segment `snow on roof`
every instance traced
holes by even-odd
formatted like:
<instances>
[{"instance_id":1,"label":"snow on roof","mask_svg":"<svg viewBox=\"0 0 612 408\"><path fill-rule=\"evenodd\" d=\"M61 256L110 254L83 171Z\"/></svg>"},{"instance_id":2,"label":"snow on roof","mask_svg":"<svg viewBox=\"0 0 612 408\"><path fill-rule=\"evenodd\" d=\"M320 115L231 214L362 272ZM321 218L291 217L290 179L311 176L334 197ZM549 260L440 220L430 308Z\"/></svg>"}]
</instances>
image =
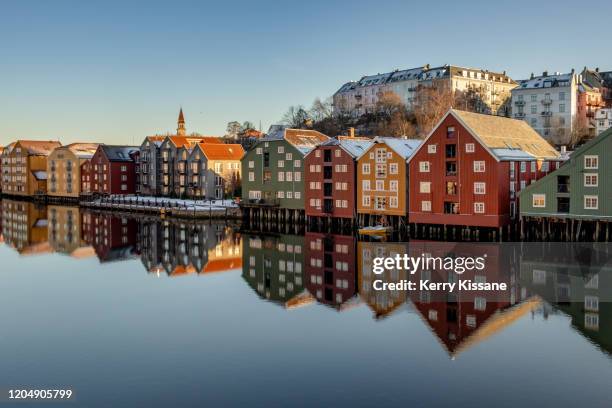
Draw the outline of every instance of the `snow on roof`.
<instances>
[{"instance_id":1,"label":"snow on roof","mask_svg":"<svg viewBox=\"0 0 612 408\"><path fill-rule=\"evenodd\" d=\"M47 180L47 172L45 171L40 170L38 171L33 171L32 173L37 180Z\"/></svg>"},{"instance_id":2,"label":"snow on roof","mask_svg":"<svg viewBox=\"0 0 612 408\"><path fill-rule=\"evenodd\" d=\"M320 144L329 140L329 137L315 130L293 129L282 129L268 135L264 138L260 139L260 141L272 141L285 140L293 146L304 155L311 151Z\"/></svg>"},{"instance_id":3,"label":"snow on roof","mask_svg":"<svg viewBox=\"0 0 612 408\"><path fill-rule=\"evenodd\" d=\"M514 160L519 161L523 161L536 160L536 157L520 149L512 149L496 148L491 150L500 160L505 161L512 161Z\"/></svg>"},{"instance_id":4,"label":"snow on roof","mask_svg":"<svg viewBox=\"0 0 612 408\"><path fill-rule=\"evenodd\" d=\"M119 146L105 145L101 145L101 147L110 161L124 161L129 162L133 161L131 154L139 151L139 147L135 146Z\"/></svg>"},{"instance_id":5,"label":"snow on roof","mask_svg":"<svg viewBox=\"0 0 612 408\"><path fill-rule=\"evenodd\" d=\"M572 78L572 74L556 74L554 75L539 76L531 79L521 81L519 87L516 89L535 89L568 86L570 85Z\"/></svg>"},{"instance_id":6,"label":"snow on roof","mask_svg":"<svg viewBox=\"0 0 612 408\"><path fill-rule=\"evenodd\" d=\"M344 140L339 140L339 144L350 154L355 158L359 157L373 145L373 141L369 140L360 140L342 139Z\"/></svg>"},{"instance_id":7,"label":"snow on roof","mask_svg":"<svg viewBox=\"0 0 612 408\"><path fill-rule=\"evenodd\" d=\"M422 139L409 139L390 137L382 137L378 136L373 140L378 143L382 142L386 144L404 159L406 160L411 157L422 143Z\"/></svg>"}]
</instances>

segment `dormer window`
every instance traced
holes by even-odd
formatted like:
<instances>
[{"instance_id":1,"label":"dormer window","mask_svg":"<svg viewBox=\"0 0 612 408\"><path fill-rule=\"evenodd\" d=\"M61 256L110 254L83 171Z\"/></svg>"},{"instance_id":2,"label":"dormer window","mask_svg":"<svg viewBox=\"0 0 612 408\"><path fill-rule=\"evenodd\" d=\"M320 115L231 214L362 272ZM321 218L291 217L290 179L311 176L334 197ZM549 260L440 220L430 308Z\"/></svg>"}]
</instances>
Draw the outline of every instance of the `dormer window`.
<instances>
[{"instance_id":1,"label":"dormer window","mask_svg":"<svg viewBox=\"0 0 612 408\"><path fill-rule=\"evenodd\" d=\"M454 138L455 136L455 127L453 126L448 126L447 129L447 138Z\"/></svg>"}]
</instances>

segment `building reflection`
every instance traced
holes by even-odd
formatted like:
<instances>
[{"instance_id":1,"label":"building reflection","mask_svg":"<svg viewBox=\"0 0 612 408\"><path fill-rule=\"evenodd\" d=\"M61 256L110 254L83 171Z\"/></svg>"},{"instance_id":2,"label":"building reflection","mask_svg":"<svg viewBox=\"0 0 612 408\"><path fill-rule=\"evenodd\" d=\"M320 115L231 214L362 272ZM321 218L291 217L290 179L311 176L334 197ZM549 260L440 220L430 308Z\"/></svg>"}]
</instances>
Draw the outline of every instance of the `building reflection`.
<instances>
[{"instance_id":1,"label":"building reflection","mask_svg":"<svg viewBox=\"0 0 612 408\"><path fill-rule=\"evenodd\" d=\"M275 235L250 235L244 235L243 246L243 260L242 277L255 292L262 298L280 305L285 308L290 309L313 303L314 297L304 288L304 262L305 258L304 243L304 236L279 234Z\"/></svg>"},{"instance_id":2,"label":"building reflection","mask_svg":"<svg viewBox=\"0 0 612 408\"><path fill-rule=\"evenodd\" d=\"M52 252L52 249L48 242L48 228L47 211L46 206L31 202L2 199L2 233L5 244L16 249L19 254L24 255L32 255Z\"/></svg>"},{"instance_id":3,"label":"building reflection","mask_svg":"<svg viewBox=\"0 0 612 408\"><path fill-rule=\"evenodd\" d=\"M119 261L133 259L139 255L138 242L138 224L137 220L126 216L117 216L106 213L88 212L82 212L81 221L83 225L82 232L82 240L87 244L93 246L95 253L101 263Z\"/></svg>"},{"instance_id":4,"label":"building reflection","mask_svg":"<svg viewBox=\"0 0 612 408\"><path fill-rule=\"evenodd\" d=\"M305 286L309 293L315 297L318 302L332 307L338 310L344 310L360 303L357 295L356 266L355 252L356 248L356 238L352 236L311 232L305 232Z\"/></svg>"},{"instance_id":5,"label":"building reflection","mask_svg":"<svg viewBox=\"0 0 612 408\"><path fill-rule=\"evenodd\" d=\"M82 239L81 226L81 218L79 207L75 206L69 206L49 205L47 208L48 230L48 240L50 245L54 252L66 254L76 258L86 258L96 255L94 248Z\"/></svg>"},{"instance_id":6,"label":"building reflection","mask_svg":"<svg viewBox=\"0 0 612 408\"><path fill-rule=\"evenodd\" d=\"M362 301L366 303L373 313L375 318L378 319L387 317L406 304L407 296L407 291L389 290L374 290L373 285L374 281L379 279L385 282L399 282L409 277L407 271L395 269L386 270L381 274L377 275L373 273L373 262L375 258L382 257L395 257L397 254L402 255L408 253L408 243L404 242L357 242L357 278L359 295Z\"/></svg>"},{"instance_id":7,"label":"building reflection","mask_svg":"<svg viewBox=\"0 0 612 408\"><path fill-rule=\"evenodd\" d=\"M612 354L612 251L609 244L599 243L525 243L522 248L521 271L520 279L523 287L523 296L535 295L540 297L554 308L570 317L572 327L608 354Z\"/></svg>"},{"instance_id":8,"label":"building reflection","mask_svg":"<svg viewBox=\"0 0 612 408\"><path fill-rule=\"evenodd\" d=\"M141 261L148 272L159 275L164 273L170 276L179 276L189 274L201 274L236 270L240 270L242 266L241 243L241 236L225 224L217 223L190 223L166 220L148 219L140 222L141 250Z\"/></svg>"}]
</instances>

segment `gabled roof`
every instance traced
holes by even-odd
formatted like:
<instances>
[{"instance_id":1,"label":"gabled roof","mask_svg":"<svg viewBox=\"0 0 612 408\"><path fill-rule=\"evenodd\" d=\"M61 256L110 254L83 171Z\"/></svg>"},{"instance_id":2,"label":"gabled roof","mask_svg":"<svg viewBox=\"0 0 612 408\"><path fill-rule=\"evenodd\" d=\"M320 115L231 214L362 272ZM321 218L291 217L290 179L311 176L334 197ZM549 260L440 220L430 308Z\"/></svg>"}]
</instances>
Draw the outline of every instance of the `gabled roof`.
<instances>
[{"instance_id":1,"label":"gabled roof","mask_svg":"<svg viewBox=\"0 0 612 408\"><path fill-rule=\"evenodd\" d=\"M16 144L19 144L19 146L27 151L29 155L39 155L46 156L50 154L54 149L61 146L61 143L58 141L42 141L22 140L18 140Z\"/></svg>"},{"instance_id":2,"label":"gabled roof","mask_svg":"<svg viewBox=\"0 0 612 408\"><path fill-rule=\"evenodd\" d=\"M147 141L151 143L156 145L158 148L162 144L166 137L167 136L155 135L153 136L148 136L145 138L145 142Z\"/></svg>"},{"instance_id":3,"label":"gabled roof","mask_svg":"<svg viewBox=\"0 0 612 408\"><path fill-rule=\"evenodd\" d=\"M450 115L456 118L470 133L497 161L529 159L534 160L540 159L557 160L562 160L560 154L530 126L525 121L507 118L499 116L474 113L454 109L450 109L436 125L425 139L423 145L431 137L446 119Z\"/></svg>"},{"instance_id":4,"label":"gabled roof","mask_svg":"<svg viewBox=\"0 0 612 408\"><path fill-rule=\"evenodd\" d=\"M196 143L222 144L223 142L220 138L212 136L198 136L194 135L190 136L178 136L174 135L172 136L168 136L168 138L173 145L177 147L193 147Z\"/></svg>"},{"instance_id":5,"label":"gabled roof","mask_svg":"<svg viewBox=\"0 0 612 408\"><path fill-rule=\"evenodd\" d=\"M220 144L198 143L197 147L201 150L204 155L210 160L239 160L243 157L244 153L243 147L239 144Z\"/></svg>"},{"instance_id":6,"label":"gabled roof","mask_svg":"<svg viewBox=\"0 0 612 408\"><path fill-rule=\"evenodd\" d=\"M501 161L501 157L495 155L495 149L504 149L502 153L507 153L507 150L520 150L539 159L560 159L559 153L526 122L522 120L513 119L492 115L481 114L451 109L449 112L467 128L473 136L479 140L484 147L488 148L497 159Z\"/></svg>"},{"instance_id":7,"label":"gabled roof","mask_svg":"<svg viewBox=\"0 0 612 408\"><path fill-rule=\"evenodd\" d=\"M365 138L349 137L340 137L336 138L332 138L325 142L319 146L339 146L355 159L362 155L366 151L374 144L372 139Z\"/></svg>"},{"instance_id":8,"label":"gabled roof","mask_svg":"<svg viewBox=\"0 0 612 408\"><path fill-rule=\"evenodd\" d=\"M261 139L260 142L271 141L285 140L296 148L304 155L312 150L320 144L329 140L329 137L315 130L293 129L280 129L272 133Z\"/></svg>"},{"instance_id":9,"label":"gabled roof","mask_svg":"<svg viewBox=\"0 0 612 408\"><path fill-rule=\"evenodd\" d=\"M90 159L95 153L99 145L98 143L73 143L62 147L69 150L78 158L83 159Z\"/></svg>"},{"instance_id":10,"label":"gabled roof","mask_svg":"<svg viewBox=\"0 0 612 408\"><path fill-rule=\"evenodd\" d=\"M409 160L418 149L423 141L420 139L408 139L392 137L384 137L378 136L374 138L373 143L371 147L376 144L383 143L385 144L405 160ZM359 156L360 159L367 151L367 149L364 153Z\"/></svg>"},{"instance_id":11,"label":"gabled roof","mask_svg":"<svg viewBox=\"0 0 612 408\"><path fill-rule=\"evenodd\" d=\"M105 145L100 145L100 147L110 161L115 161L132 162L133 160L132 154L139 151L139 147L135 146L127 146Z\"/></svg>"}]
</instances>

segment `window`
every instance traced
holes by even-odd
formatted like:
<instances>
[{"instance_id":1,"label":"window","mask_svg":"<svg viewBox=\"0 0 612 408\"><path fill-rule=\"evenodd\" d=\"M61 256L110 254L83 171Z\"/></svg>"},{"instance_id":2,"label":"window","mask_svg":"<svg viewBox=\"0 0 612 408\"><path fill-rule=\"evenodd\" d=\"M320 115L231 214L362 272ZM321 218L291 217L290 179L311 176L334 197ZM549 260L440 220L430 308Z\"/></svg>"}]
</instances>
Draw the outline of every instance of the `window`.
<instances>
[{"instance_id":1,"label":"window","mask_svg":"<svg viewBox=\"0 0 612 408\"><path fill-rule=\"evenodd\" d=\"M284 152L284 146L278 146L278 150L276 151L280 154L283 154Z\"/></svg>"},{"instance_id":2,"label":"window","mask_svg":"<svg viewBox=\"0 0 612 408\"><path fill-rule=\"evenodd\" d=\"M277 198L283 199L284 197L284 191L278 191L277 194Z\"/></svg>"},{"instance_id":3,"label":"window","mask_svg":"<svg viewBox=\"0 0 612 408\"><path fill-rule=\"evenodd\" d=\"M585 173L584 176L584 186L587 187L597 187L598 185L598 174L596 173Z\"/></svg>"},{"instance_id":4,"label":"window","mask_svg":"<svg viewBox=\"0 0 612 408\"><path fill-rule=\"evenodd\" d=\"M537 172L536 171L536 162L534 161L533 160L530 164L532 174L533 173Z\"/></svg>"},{"instance_id":5,"label":"window","mask_svg":"<svg viewBox=\"0 0 612 408\"><path fill-rule=\"evenodd\" d=\"M531 105L531 114L536 114L537 112L537 105Z\"/></svg>"},{"instance_id":6,"label":"window","mask_svg":"<svg viewBox=\"0 0 612 408\"><path fill-rule=\"evenodd\" d=\"M386 177L386 164L376 164L376 177Z\"/></svg>"},{"instance_id":7,"label":"window","mask_svg":"<svg viewBox=\"0 0 612 408\"><path fill-rule=\"evenodd\" d=\"M484 194L486 193L485 189L486 191L485 183L483 182L475 182L474 185L474 194Z\"/></svg>"},{"instance_id":8,"label":"window","mask_svg":"<svg viewBox=\"0 0 612 408\"><path fill-rule=\"evenodd\" d=\"M465 149L466 153L473 153L475 151L475 147L474 143L468 143L465 145Z\"/></svg>"},{"instance_id":9,"label":"window","mask_svg":"<svg viewBox=\"0 0 612 408\"><path fill-rule=\"evenodd\" d=\"M277 163L277 165L279 168L283 168L284 166L284 162L283 160L279 160Z\"/></svg>"},{"instance_id":10,"label":"window","mask_svg":"<svg viewBox=\"0 0 612 408\"><path fill-rule=\"evenodd\" d=\"M481 214L485 212L485 206L483 202L475 202L474 205L474 213Z\"/></svg>"},{"instance_id":11,"label":"window","mask_svg":"<svg viewBox=\"0 0 612 408\"><path fill-rule=\"evenodd\" d=\"M474 309L477 310L482 311L486 310L486 299L481 297L476 297L474 300Z\"/></svg>"},{"instance_id":12,"label":"window","mask_svg":"<svg viewBox=\"0 0 612 408\"><path fill-rule=\"evenodd\" d=\"M447 138L454 138L455 136L455 130L454 126L450 126L448 127L447 128Z\"/></svg>"},{"instance_id":13,"label":"window","mask_svg":"<svg viewBox=\"0 0 612 408\"><path fill-rule=\"evenodd\" d=\"M385 190L384 185L384 180L376 180L376 190L379 191L383 191Z\"/></svg>"},{"instance_id":14,"label":"window","mask_svg":"<svg viewBox=\"0 0 612 408\"><path fill-rule=\"evenodd\" d=\"M368 163L363 163L362 166L362 173L365 174L370 174L370 164Z\"/></svg>"},{"instance_id":15,"label":"window","mask_svg":"<svg viewBox=\"0 0 612 408\"><path fill-rule=\"evenodd\" d=\"M547 172L549 171L549 167L550 163L546 161L542 163L541 171L543 172Z\"/></svg>"},{"instance_id":16,"label":"window","mask_svg":"<svg viewBox=\"0 0 612 408\"><path fill-rule=\"evenodd\" d=\"M294 172L294 177L293 175L294 181L299 182L301 181L301 173L299 172Z\"/></svg>"},{"instance_id":17,"label":"window","mask_svg":"<svg viewBox=\"0 0 612 408\"><path fill-rule=\"evenodd\" d=\"M127 170L127 166L123 165L121 167L121 172L126 172Z\"/></svg>"},{"instance_id":18,"label":"window","mask_svg":"<svg viewBox=\"0 0 612 408\"><path fill-rule=\"evenodd\" d=\"M337 157L337 158L341 156L341 151L340 149L336 149L335 152L335 157Z\"/></svg>"},{"instance_id":19,"label":"window","mask_svg":"<svg viewBox=\"0 0 612 408\"><path fill-rule=\"evenodd\" d=\"M398 164L396 163L391 163L390 165L389 163L389 168L390 174L398 174Z\"/></svg>"},{"instance_id":20,"label":"window","mask_svg":"<svg viewBox=\"0 0 612 408\"><path fill-rule=\"evenodd\" d=\"M391 208L397 208L398 206L398 198L395 196L393 196L389 198L389 204Z\"/></svg>"},{"instance_id":21,"label":"window","mask_svg":"<svg viewBox=\"0 0 612 408\"><path fill-rule=\"evenodd\" d=\"M597 296L588 296L588 295L584 297L584 308L589 311L599 311L599 300Z\"/></svg>"},{"instance_id":22,"label":"window","mask_svg":"<svg viewBox=\"0 0 612 408\"><path fill-rule=\"evenodd\" d=\"M362 190L365 191L369 191L370 189L370 180L362 180Z\"/></svg>"},{"instance_id":23,"label":"window","mask_svg":"<svg viewBox=\"0 0 612 408\"><path fill-rule=\"evenodd\" d=\"M584 198L584 208L586 209L593 210L597 210L598 208L598 196L596 195L585 195Z\"/></svg>"},{"instance_id":24,"label":"window","mask_svg":"<svg viewBox=\"0 0 612 408\"><path fill-rule=\"evenodd\" d=\"M362 205L365 207L369 207L370 205L370 196L364 195L362 198Z\"/></svg>"},{"instance_id":25,"label":"window","mask_svg":"<svg viewBox=\"0 0 612 408\"><path fill-rule=\"evenodd\" d=\"M390 191L397 192L398 190L398 182L397 180L393 180L391 181L390 182Z\"/></svg>"},{"instance_id":26,"label":"window","mask_svg":"<svg viewBox=\"0 0 612 408\"><path fill-rule=\"evenodd\" d=\"M546 198L545 194L533 194L532 197L532 206L535 208L545 208L546 206Z\"/></svg>"},{"instance_id":27,"label":"window","mask_svg":"<svg viewBox=\"0 0 612 408\"><path fill-rule=\"evenodd\" d=\"M587 169L598 169L598 156L596 155L585 155L584 158L584 168Z\"/></svg>"},{"instance_id":28,"label":"window","mask_svg":"<svg viewBox=\"0 0 612 408\"><path fill-rule=\"evenodd\" d=\"M526 162L521 162L520 165L520 171L521 173L525 173L526 171Z\"/></svg>"},{"instance_id":29,"label":"window","mask_svg":"<svg viewBox=\"0 0 612 408\"><path fill-rule=\"evenodd\" d=\"M256 148L256 154L260 155L261 153L262 155L262 148L260 147L258 148Z\"/></svg>"},{"instance_id":30,"label":"window","mask_svg":"<svg viewBox=\"0 0 612 408\"><path fill-rule=\"evenodd\" d=\"M386 197L376 196L375 199L375 209L380 210L385 210L386 208L387 201Z\"/></svg>"},{"instance_id":31,"label":"window","mask_svg":"<svg viewBox=\"0 0 612 408\"><path fill-rule=\"evenodd\" d=\"M293 181L292 176L292 172L286 172L285 177L286 181L289 182Z\"/></svg>"},{"instance_id":32,"label":"window","mask_svg":"<svg viewBox=\"0 0 612 408\"><path fill-rule=\"evenodd\" d=\"M384 163L386 160L386 149L382 148L378 148L375 152L376 156L376 163Z\"/></svg>"},{"instance_id":33,"label":"window","mask_svg":"<svg viewBox=\"0 0 612 408\"><path fill-rule=\"evenodd\" d=\"M537 95L535 94L531 94L530 97L532 102L537 102Z\"/></svg>"},{"instance_id":34,"label":"window","mask_svg":"<svg viewBox=\"0 0 612 408\"><path fill-rule=\"evenodd\" d=\"M565 100L565 92L559 92L559 100Z\"/></svg>"},{"instance_id":35,"label":"window","mask_svg":"<svg viewBox=\"0 0 612 408\"><path fill-rule=\"evenodd\" d=\"M473 164L473 171L476 172L485 172L485 161L474 161Z\"/></svg>"},{"instance_id":36,"label":"window","mask_svg":"<svg viewBox=\"0 0 612 408\"><path fill-rule=\"evenodd\" d=\"M294 160L294 168L300 168L301 166L301 161L299 160Z\"/></svg>"},{"instance_id":37,"label":"window","mask_svg":"<svg viewBox=\"0 0 612 408\"><path fill-rule=\"evenodd\" d=\"M431 191L431 182L420 182L420 187L419 189L420 193L430 193Z\"/></svg>"},{"instance_id":38,"label":"window","mask_svg":"<svg viewBox=\"0 0 612 408\"><path fill-rule=\"evenodd\" d=\"M431 145L428 145L428 153L431 154L435 154L437 149L437 145L433 144L429 144Z\"/></svg>"},{"instance_id":39,"label":"window","mask_svg":"<svg viewBox=\"0 0 612 408\"><path fill-rule=\"evenodd\" d=\"M565 111L565 104L563 103L564 104L559 104L559 111L560 113L564 113Z\"/></svg>"},{"instance_id":40,"label":"window","mask_svg":"<svg viewBox=\"0 0 612 408\"><path fill-rule=\"evenodd\" d=\"M289 161L293 160L292 157L292 153L286 153L285 159Z\"/></svg>"},{"instance_id":41,"label":"window","mask_svg":"<svg viewBox=\"0 0 612 408\"><path fill-rule=\"evenodd\" d=\"M431 210L431 201L421 201L421 210L425 212L430 212Z\"/></svg>"},{"instance_id":42,"label":"window","mask_svg":"<svg viewBox=\"0 0 612 408\"><path fill-rule=\"evenodd\" d=\"M419 163L419 168L420 172L430 172L430 162L428 161L422 161L420 162Z\"/></svg>"},{"instance_id":43,"label":"window","mask_svg":"<svg viewBox=\"0 0 612 408\"><path fill-rule=\"evenodd\" d=\"M279 182L283 182L285 180L284 176L284 172L280 171L282 172L278 172L278 180Z\"/></svg>"}]
</instances>

